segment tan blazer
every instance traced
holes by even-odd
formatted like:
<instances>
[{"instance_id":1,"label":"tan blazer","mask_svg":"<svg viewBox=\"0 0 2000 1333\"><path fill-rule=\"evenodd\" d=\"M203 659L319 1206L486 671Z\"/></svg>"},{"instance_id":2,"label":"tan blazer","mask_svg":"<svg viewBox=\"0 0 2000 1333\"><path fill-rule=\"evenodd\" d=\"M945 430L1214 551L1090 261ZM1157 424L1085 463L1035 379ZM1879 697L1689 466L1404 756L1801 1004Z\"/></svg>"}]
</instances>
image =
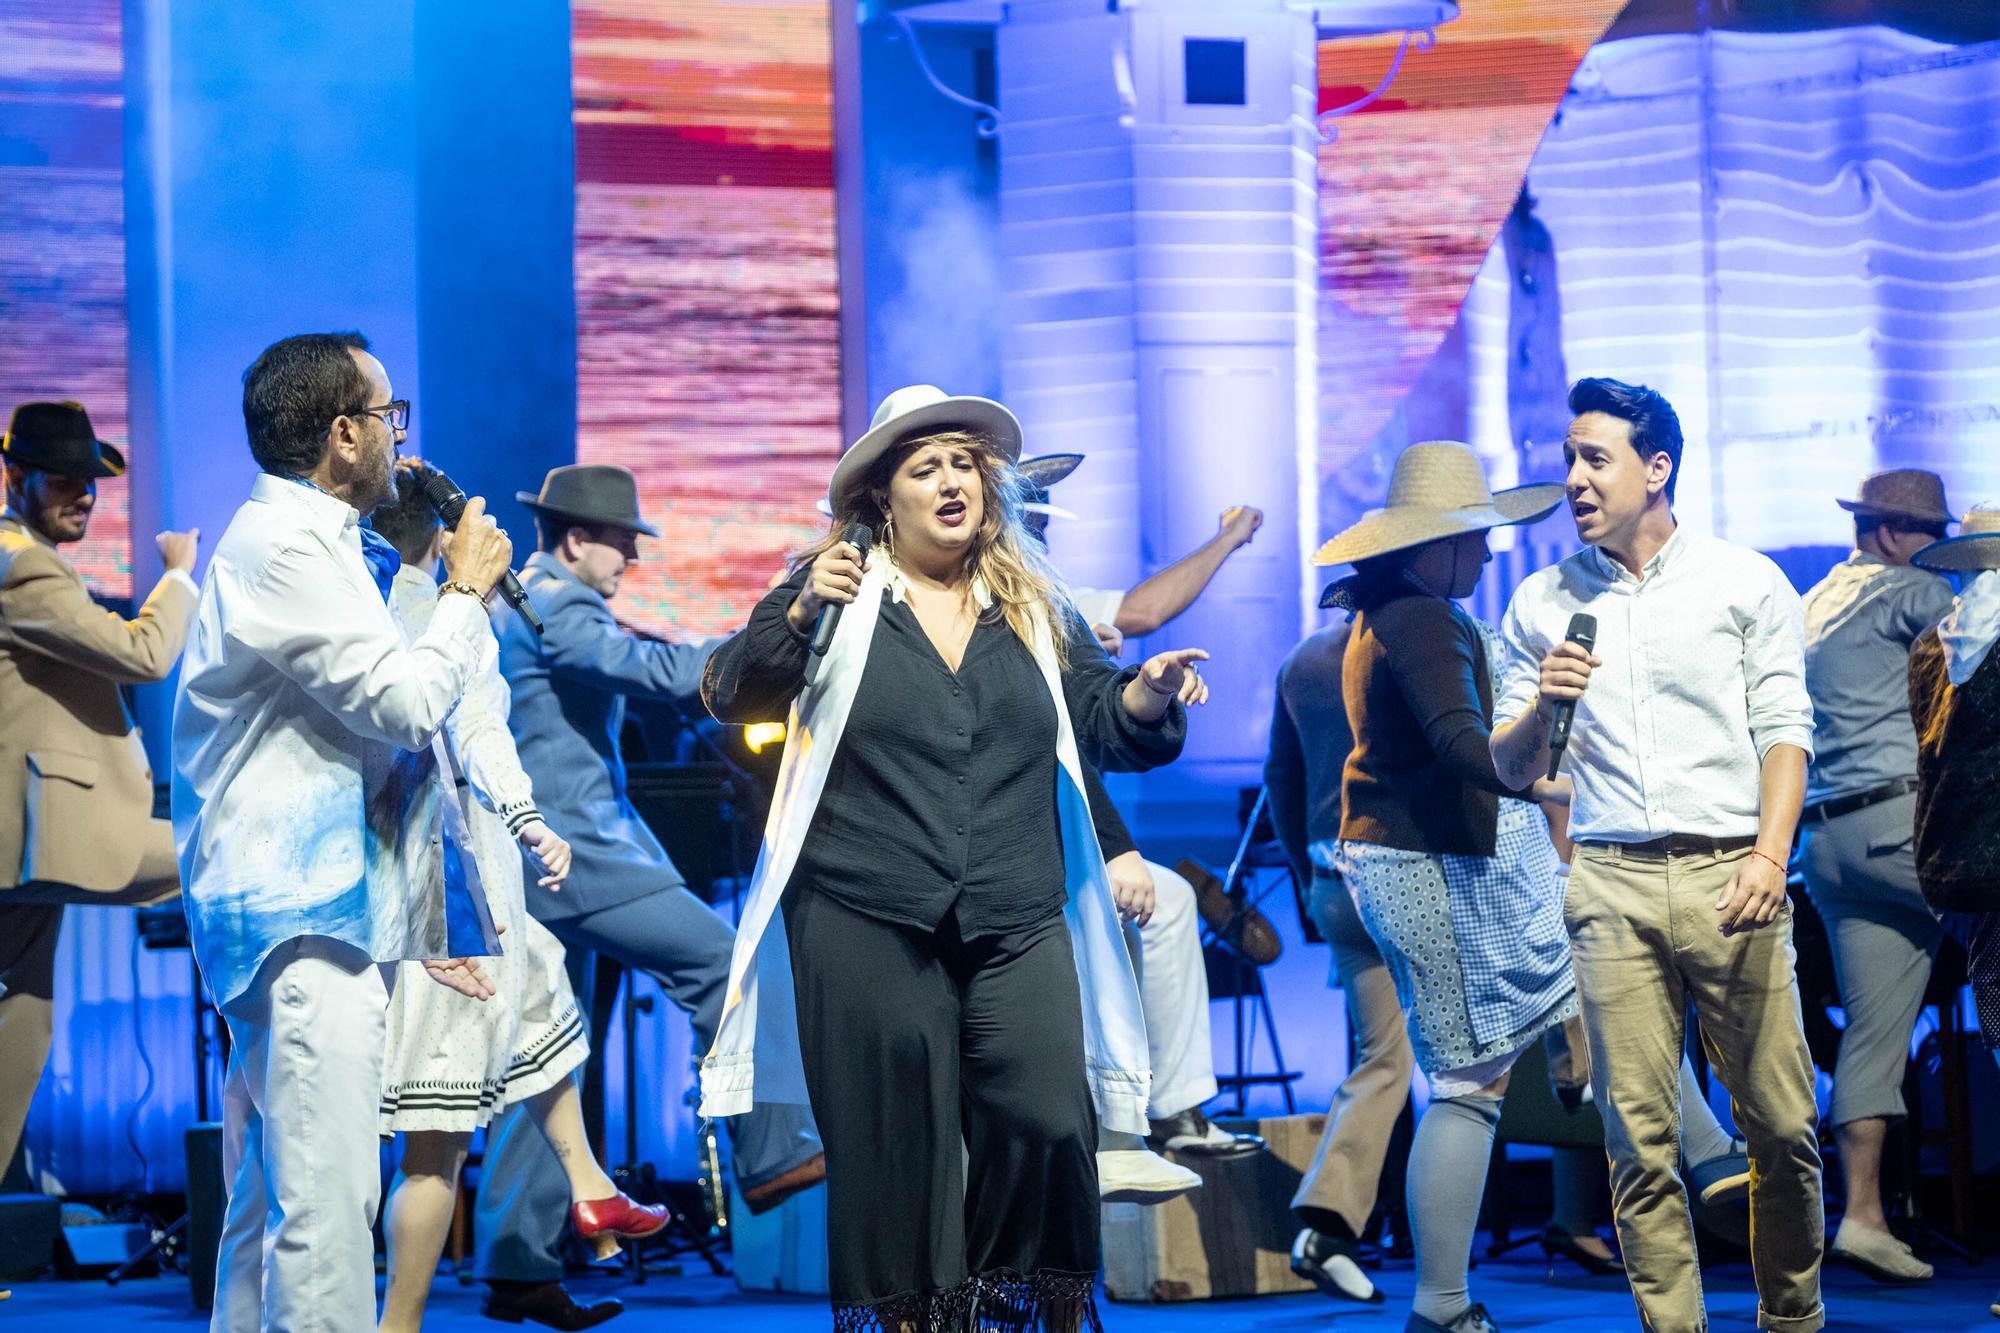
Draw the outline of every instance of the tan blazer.
<instances>
[{"instance_id":1,"label":"tan blazer","mask_svg":"<svg viewBox=\"0 0 2000 1333\"><path fill-rule=\"evenodd\" d=\"M184 644L198 600L179 578L162 578L133 619L126 621L91 602L82 577L56 550L10 515L0 516L0 906L8 890L28 881L63 884L97 892L121 891L133 880L153 803L152 774L118 688L121 683L158 682L168 675Z\"/></svg>"}]
</instances>

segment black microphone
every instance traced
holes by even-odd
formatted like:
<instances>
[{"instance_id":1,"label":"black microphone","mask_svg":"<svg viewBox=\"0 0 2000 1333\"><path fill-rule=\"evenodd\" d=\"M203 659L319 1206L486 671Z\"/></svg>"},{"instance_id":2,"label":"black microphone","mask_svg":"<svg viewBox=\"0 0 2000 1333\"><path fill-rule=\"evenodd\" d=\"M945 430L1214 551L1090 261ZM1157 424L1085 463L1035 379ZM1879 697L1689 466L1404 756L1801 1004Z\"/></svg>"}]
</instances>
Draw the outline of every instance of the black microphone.
<instances>
[{"instance_id":1,"label":"black microphone","mask_svg":"<svg viewBox=\"0 0 2000 1333\"><path fill-rule=\"evenodd\" d=\"M425 464L413 469L425 498L445 528L454 531L466 508L467 496L445 473L433 466ZM543 624L529 602L517 578L510 570L503 573L497 585L498 592L539 637L543 632Z\"/></svg>"},{"instance_id":2,"label":"black microphone","mask_svg":"<svg viewBox=\"0 0 2000 1333\"><path fill-rule=\"evenodd\" d=\"M1576 700L1561 700L1556 704L1549 737L1550 760L1547 778L1554 779L1570 737L1576 706ZM1586 613L1577 613L1571 618L1565 637L1566 641L1575 643L1587 653L1593 651L1597 626L1594 616Z\"/></svg>"},{"instance_id":3,"label":"black microphone","mask_svg":"<svg viewBox=\"0 0 2000 1333\"><path fill-rule=\"evenodd\" d=\"M818 612L809 645L809 654L804 671L804 683L810 686L816 679L820 663L831 646L843 607L840 603L824 602ZM843 540L856 547L864 561L872 543L872 530L866 525L858 522L849 524L843 534Z\"/></svg>"}]
</instances>

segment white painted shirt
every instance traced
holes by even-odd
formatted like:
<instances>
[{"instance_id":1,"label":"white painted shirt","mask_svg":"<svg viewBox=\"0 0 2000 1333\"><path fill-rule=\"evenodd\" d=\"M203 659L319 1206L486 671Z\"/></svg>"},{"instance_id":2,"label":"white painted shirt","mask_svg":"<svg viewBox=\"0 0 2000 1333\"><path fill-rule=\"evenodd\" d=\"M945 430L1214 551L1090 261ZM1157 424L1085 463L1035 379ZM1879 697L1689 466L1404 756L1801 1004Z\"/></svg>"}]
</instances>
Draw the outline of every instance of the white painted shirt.
<instances>
[{"instance_id":1,"label":"white painted shirt","mask_svg":"<svg viewBox=\"0 0 2000 1333\"><path fill-rule=\"evenodd\" d=\"M276 477L262 474L213 552L183 662L173 716L173 823L195 956L219 1006L245 992L265 956L286 940L311 935L340 939L381 962L447 956L438 816L443 791L429 745L458 701L491 634L482 602L456 593L442 598L428 630L408 643L364 562L356 511L331 495Z\"/></svg>"},{"instance_id":2,"label":"white painted shirt","mask_svg":"<svg viewBox=\"0 0 2000 1333\"><path fill-rule=\"evenodd\" d=\"M1071 599L1087 625L1094 626L1101 624L1115 626L1117 614L1123 603L1125 591L1117 589L1103 590L1090 588L1074 587L1069 590Z\"/></svg>"},{"instance_id":3,"label":"white painted shirt","mask_svg":"<svg viewBox=\"0 0 2000 1333\"><path fill-rule=\"evenodd\" d=\"M1507 654L1503 691L1494 704L1496 727L1535 708L1541 660L1565 636L1572 616L1582 611L1597 617L1596 656L1601 660L1578 707L1564 766L1576 786L1569 833L1576 841L1642 842L1673 833L1735 838L1757 832L1761 759L1774 744L1795 745L1812 755L1813 713L1804 682L1803 602L1777 566L1761 553L1679 528L1638 578L1596 548L1588 548L1532 575L1516 589L1500 627Z\"/></svg>"}]
</instances>

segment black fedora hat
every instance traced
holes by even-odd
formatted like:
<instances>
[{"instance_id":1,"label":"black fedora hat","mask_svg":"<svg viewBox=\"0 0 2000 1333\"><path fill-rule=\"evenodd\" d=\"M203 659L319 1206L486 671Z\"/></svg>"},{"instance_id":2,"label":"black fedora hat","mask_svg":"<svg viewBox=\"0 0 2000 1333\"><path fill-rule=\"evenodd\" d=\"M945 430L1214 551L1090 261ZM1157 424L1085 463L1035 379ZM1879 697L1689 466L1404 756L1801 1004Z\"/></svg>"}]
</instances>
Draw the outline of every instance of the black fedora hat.
<instances>
[{"instance_id":1,"label":"black fedora hat","mask_svg":"<svg viewBox=\"0 0 2000 1333\"><path fill-rule=\"evenodd\" d=\"M120 451L97 439L84 407L75 401L22 403L14 409L6 436L0 438L0 450L7 462L75 478L93 479L124 475L127 463Z\"/></svg>"},{"instance_id":2,"label":"black fedora hat","mask_svg":"<svg viewBox=\"0 0 2000 1333\"><path fill-rule=\"evenodd\" d=\"M539 494L516 492L516 499L536 513L580 523L619 528L657 537L659 531L640 517L636 480L631 472L618 466L575 464L549 470Z\"/></svg>"}]
</instances>

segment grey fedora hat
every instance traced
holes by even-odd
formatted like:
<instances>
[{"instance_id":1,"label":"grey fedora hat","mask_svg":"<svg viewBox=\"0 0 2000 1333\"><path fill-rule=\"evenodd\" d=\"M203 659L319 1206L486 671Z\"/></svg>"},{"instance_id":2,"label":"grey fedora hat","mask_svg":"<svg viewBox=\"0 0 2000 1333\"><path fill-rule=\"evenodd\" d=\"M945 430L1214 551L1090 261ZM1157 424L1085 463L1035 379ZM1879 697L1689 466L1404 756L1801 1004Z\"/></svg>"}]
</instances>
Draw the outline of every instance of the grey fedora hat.
<instances>
[{"instance_id":1,"label":"grey fedora hat","mask_svg":"<svg viewBox=\"0 0 2000 1333\"><path fill-rule=\"evenodd\" d=\"M1085 458L1080 453L1056 453L1021 459L1015 467L1022 480L1025 497L1023 508L1025 513L1073 520L1077 516L1071 511L1052 503L1049 496L1049 488L1069 476Z\"/></svg>"},{"instance_id":2,"label":"grey fedora hat","mask_svg":"<svg viewBox=\"0 0 2000 1333\"><path fill-rule=\"evenodd\" d=\"M632 531L655 537L660 535L655 527L641 519L636 480L629 470L611 465L575 464L550 469L539 493L516 492L516 499L538 514Z\"/></svg>"}]
</instances>

